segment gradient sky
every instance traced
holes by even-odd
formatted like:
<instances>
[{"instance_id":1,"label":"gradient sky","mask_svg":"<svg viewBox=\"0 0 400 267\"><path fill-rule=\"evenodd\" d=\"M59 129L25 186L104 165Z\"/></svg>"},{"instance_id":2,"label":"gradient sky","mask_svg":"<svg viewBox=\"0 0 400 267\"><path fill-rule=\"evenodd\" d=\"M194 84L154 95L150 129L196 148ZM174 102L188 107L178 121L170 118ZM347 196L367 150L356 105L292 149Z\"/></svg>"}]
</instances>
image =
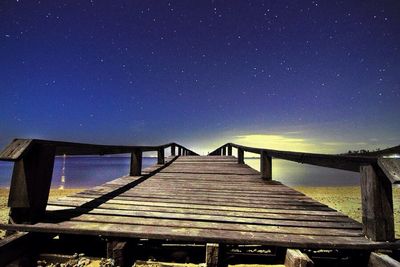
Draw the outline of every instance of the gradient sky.
<instances>
[{"instance_id":1,"label":"gradient sky","mask_svg":"<svg viewBox=\"0 0 400 267\"><path fill-rule=\"evenodd\" d=\"M135 1L39 1L25 0L13 1L1 0L0 5L0 143L2 147L15 137L37 138L113 144L155 144L177 141L203 152L228 141L274 148L321 152L341 152L350 149L385 147L400 144L400 1L226 1L165 1L157 0Z\"/></svg>"}]
</instances>

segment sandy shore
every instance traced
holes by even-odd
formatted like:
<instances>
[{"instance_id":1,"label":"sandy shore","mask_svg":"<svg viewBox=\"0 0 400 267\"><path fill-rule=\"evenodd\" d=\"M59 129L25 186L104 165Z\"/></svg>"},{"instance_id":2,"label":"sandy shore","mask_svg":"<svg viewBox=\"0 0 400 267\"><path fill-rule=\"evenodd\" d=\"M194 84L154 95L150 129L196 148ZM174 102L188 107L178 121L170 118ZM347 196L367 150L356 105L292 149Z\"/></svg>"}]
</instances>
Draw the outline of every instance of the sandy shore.
<instances>
[{"instance_id":1,"label":"sandy shore","mask_svg":"<svg viewBox=\"0 0 400 267\"><path fill-rule=\"evenodd\" d=\"M360 191L360 187L356 186L346 186L342 187L295 187L295 189L341 212L358 221L361 221L361 210ZM8 210L7 205L8 189L4 188L0 188L0 223L6 223L8 219ZM394 207L396 230L396 237L400 239L400 188L394 188ZM50 199L55 199L64 196L74 194L84 189L52 189L50 193ZM0 229L0 235L1 237L3 232Z\"/></svg>"}]
</instances>

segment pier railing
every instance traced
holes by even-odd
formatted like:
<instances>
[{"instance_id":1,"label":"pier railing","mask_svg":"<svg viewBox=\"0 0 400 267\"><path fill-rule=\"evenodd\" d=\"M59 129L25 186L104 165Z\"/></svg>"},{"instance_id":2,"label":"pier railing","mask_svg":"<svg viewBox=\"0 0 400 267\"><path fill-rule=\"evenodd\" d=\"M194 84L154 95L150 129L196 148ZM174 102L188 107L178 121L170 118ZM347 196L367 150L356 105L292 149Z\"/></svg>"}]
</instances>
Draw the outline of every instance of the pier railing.
<instances>
[{"instance_id":1,"label":"pier railing","mask_svg":"<svg viewBox=\"0 0 400 267\"><path fill-rule=\"evenodd\" d=\"M272 180L272 158L287 160L307 164L356 172L361 173L361 191L362 213L363 232L369 238L375 241L393 241L395 237L393 206L392 184L400 184L400 159L380 157L373 155L336 155L283 151L259 148L249 147L231 143L226 143L209 154L210 155L221 155L232 156L232 148L237 148L237 159L239 164L244 164L244 152L256 153L260 155L260 166L261 178L268 180Z\"/></svg>"},{"instance_id":2,"label":"pier railing","mask_svg":"<svg viewBox=\"0 0 400 267\"><path fill-rule=\"evenodd\" d=\"M150 152L157 151L157 164L165 164L165 149L171 148L171 156L192 155L198 155L195 152L177 143L172 143L156 146L126 146L102 145L78 143L55 141L31 139L14 139L0 154L0 160L5 161L13 161L14 165L10 189L8 204L10 208L10 221L17 223L33 223L39 220L44 214L48 199L51 183L54 164L55 156L60 155L96 155L119 154L131 153L130 176L140 176L142 173L142 156L143 152Z\"/></svg>"}]
</instances>

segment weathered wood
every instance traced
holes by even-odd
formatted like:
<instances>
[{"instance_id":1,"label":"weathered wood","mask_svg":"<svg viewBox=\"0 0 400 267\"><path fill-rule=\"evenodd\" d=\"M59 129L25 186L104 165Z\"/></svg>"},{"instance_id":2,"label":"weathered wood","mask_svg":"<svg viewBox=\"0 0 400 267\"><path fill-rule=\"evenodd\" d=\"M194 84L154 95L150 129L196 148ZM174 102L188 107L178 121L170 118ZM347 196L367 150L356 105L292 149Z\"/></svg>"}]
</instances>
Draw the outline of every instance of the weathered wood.
<instances>
[{"instance_id":1,"label":"weathered wood","mask_svg":"<svg viewBox=\"0 0 400 267\"><path fill-rule=\"evenodd\" d=\"M301 250L293 249L287 249L284 265L286 266L284 267L310 267L314 266L314 264L312 260L305 254L300 251Z\"/></svg>"},{"instance_id":2,"label":"weathered wood","mask_svg":"<svg viewBox=\"0 0 400 267\"><path fill-rule=\"evenodd\" d=\"M114 266L118 266L123 267L131 266L133 265L129 265L128 258L128 253L127 249L128 247L128 243L123 241L113 240L111 240L107 242L107 258L110 258L114 260Z\"/></svg>"},{"instance_id":3,"label":"weathered wood","mask_svg":"<svg viewBox=\"0 0 400 267\"><path fill-rule=\"evenodd\" d=\"M378 158L375 156L361 156L339 155L320 154L312 153L307 153L287 151L283 151L250 147L243 146L235 144L229 143L234 147L238 149L242 149L244 151L259 154L264 150L268 156L275 158L283 159L296 162L319 166L352 171L359 172L360 166L363 165L376 164Z\"/></svg>"},{"instance_id":4,"label":"weathered wood","mask_svg":"<svg viewBox=\"0 0 400 267\"><path fill-rule=\"evenodd\" d=\"M49 146L54 147L56 155L96 155L115 154L132 153L133 151L138 149L143 152L148 151L156 151L159 149L164 148L164 149L172 145L178 145L174 143L170 143L162 145L156 146L132 146L110 145L103 145L79 143L46 140L32 139L15 139L12 143L7 146L4 150L0 152L0 160L9 161L15 161L21 159L25 153L26 153L34 146L38 145ZM188 149L193 155L198 155L198 154Z\"/></svg>"},{"instance_id":5,"label":"weathered wood","mask_svg":"<svg viewBox=\"0 0 400 267\"><path fill-rule=\"evenodd\" d=\"M244 150L242 148L238 148L237 150L238 158L238 163L240 164L244 164Z\"/></svg>"},{"instance_id":6,"label":"weathered wood","mask_svg":"<svg viewBox=\"0 0 400 267\"><path fill-rule=\"evenodd\" d=\"M260 156L260 164L261 178L265 180L272 180L272 158L268 156L266 152L263 151Z\"/></svg>"},{"instance_id":7,"label":"weathered wood","mask_svg":"<svg viewBox=\"0 0 400 267\"><path fill-rule=\"evenodd\" d=\"M372 252L370 255L369 261L368 263L368 267L398 267L400 266L400 262L399 262L395 260L389 256L385 254Z\"/></svg>"},{"instance_id":8,"label":"weathered wood","mask_svg":"<svg viewBox=\"0 0 400 267\"><path fill-rule=\"evenodd\" d=\"M232 156L232 147L229 143L227 146L227 154L228 156Z\"/></svg>"},{"instance_id":9,"label":"weathered wood","mask_svg":"<svg viewBox=\"0 0 400 267\"><path fill-rule=\"evenodd\" d=\"M138 150L134 150L131 154L130 174L130 176L140 176L142 171L142 151Z\"/></svg>"},{"instance_id":10,"label":"weathered wood","mask_svg":"<svg viewBox=\"0 0 400 267\"><path fill-rule=\"evenodd\" d=\"M158 149L157 163L159 164L163 164L165 163L164 148L160 148L162 149Z\"/></svg>"},{"instance_id":11,"label":"weathered wood","mask_svg":"<svg viewBox=\"0 0 400 267\"><path fill-rule=\"evenodd\" d=\"M176 147L173 143L171 146L171 156L175 156L176 154Z\"/></svg>"},{"instance_id":12,"label":"weathered wood","mask_svg":"<svg viewBox=\"0 0 400 267\"><path fill-rule=\"evenodd\" d=\"M206 246L206 250L205 263L206 267L223 267L227 266L224 259L223 258L223 249L219 244L215 243L207 243Z\"/></svg>"},{"instance_id":13,"label":"weathered wood","mask_svg":"<svg viewBox=\"0 0 400 267\"><path fill-rule=\"evenodd\" d=\"M379 158L378 160L378 164L386 175L390 180L391 182L395 184L400 182L400 159L398 158Z\"/></svg>"},{"instance_id":14,"label":"weathered wood","mask_svg":"<svg viewBox=\"0 0 400 267\"><path fill-rule=\"evenodd\" d=\"M45 145L35 144L25 153L23 157L15 162L13 172L8 202L8 207L10 207L10 222L15 223L33 223L39 220L44 214L48 199L54 163L55 153L54 147Z\"/></svg>"},{"instance_id":15,"label":"weathered wood","mask_svg":"<svg viewBox=\"0 0 400 267\"><path fill-rule=\"evenodd\" d=\"M392 186L389 180L377 165L369 165L367 166L362 166L360 170L361 174L361 189L362 211L363 231L367 237L375 241L394 241L394 224L393 205Z\"/></svg>"}]
</instances>

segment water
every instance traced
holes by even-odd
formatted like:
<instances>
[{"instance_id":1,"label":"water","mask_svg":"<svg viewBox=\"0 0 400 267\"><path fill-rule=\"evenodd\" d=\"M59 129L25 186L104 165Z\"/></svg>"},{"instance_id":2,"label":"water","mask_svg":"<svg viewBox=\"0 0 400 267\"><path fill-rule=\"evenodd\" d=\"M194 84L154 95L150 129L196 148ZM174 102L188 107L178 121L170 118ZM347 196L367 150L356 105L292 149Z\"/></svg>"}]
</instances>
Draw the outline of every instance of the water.
<instances>
[{"instance_id":1,"label":"water","mask_svg":"<svg viewBox=\"0 0 400 267\"><path fill-rule=\"evenodd\" d=\"M277 159L272 159L272 175L273 179L290 186L346 186L359 185L360 179L360 173L334 169L303 164ZM245 159L245 163L255 169L260 171L260 159L248 158Z\"/></svg>"},{"instance_id":2,"label":"water","mask_svg":"<svg viewBox=\"0 0 400 267\"><path fill-rule=\"evenodd\" d=\"M65 163L65 175L66 179L65 188L82 187L88 187L98 185L115 178L129 174L130 157L67 157ZM291 162L277 159L273 159L273 179L290 186L332 186L359 185L359 174L357 173L326 168ZM8 187L10 184L13 162L0 162L0 187ZM63 157L57 157L55 161L52 184L53 188L62 186L61 180L63 164ZM246 158L245 163L255 169L259 170L259 159L250 158ZM143 157L143 168L147 167L156 163L156 158Z\"/></svg>"},{"instance_id":3,"label":"water","mask_svg":"<svg viewBox=\"0 0 400 267\"><path fill-rule=\"evenodd\" d=\"M67 157L65 161L65 188L84 187L89 187L102 184L115 178L121 177L129 174L130 164L130 157L97 157ZM11 178L13 164L8 162L0 162L0 187L9 187ZM56 157L54 165L52 183L52 187L59 187L62 185L61 180L63 165L63 157ZM147 157L143 157L142 162L143 169L156 163L156 158Z\"/></svg>"}]
</instances>

